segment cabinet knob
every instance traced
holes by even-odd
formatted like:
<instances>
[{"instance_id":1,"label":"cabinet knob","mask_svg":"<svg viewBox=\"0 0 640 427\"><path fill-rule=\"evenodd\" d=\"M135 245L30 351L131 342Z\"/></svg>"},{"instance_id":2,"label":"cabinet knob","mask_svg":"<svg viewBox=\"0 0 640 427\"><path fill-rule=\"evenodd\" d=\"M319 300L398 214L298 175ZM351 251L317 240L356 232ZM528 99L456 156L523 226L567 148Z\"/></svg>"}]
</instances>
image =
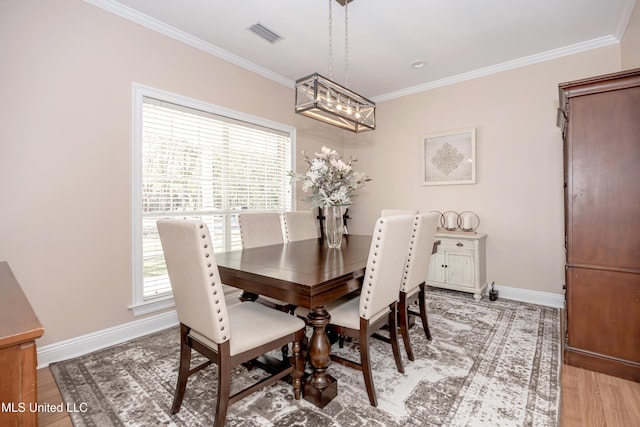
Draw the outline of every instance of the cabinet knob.
<instances>
[{"instance_id":1,"label":"cabinet knob","mask_svg":"<svg viewBox=\"0 0 640 427\"><path fill-rule=\"evenodd\" d=\"M460 247L464 246L463 243L458 242L456 245L456 246Z\"/></svg>"}]
</instances>

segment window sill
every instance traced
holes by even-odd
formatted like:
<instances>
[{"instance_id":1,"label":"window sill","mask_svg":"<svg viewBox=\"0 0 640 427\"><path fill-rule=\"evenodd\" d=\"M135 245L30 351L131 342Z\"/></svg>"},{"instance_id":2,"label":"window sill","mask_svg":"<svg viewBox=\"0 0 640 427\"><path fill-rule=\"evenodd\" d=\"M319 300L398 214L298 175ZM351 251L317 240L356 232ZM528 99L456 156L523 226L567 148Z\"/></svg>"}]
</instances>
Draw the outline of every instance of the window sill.
<instances>
[{"instance_id":1,"label":"window sill","mask_svg":"<svg viewBox=\"0 0 640 427\"><path fill-rule=\"evenodd\" d=\"M135 317L147 314L166 309L175 307L175 302L172 296L166 296L155 299L148 300L138 304L133 305L129 307Z\"/></svg>"}]
</instances>

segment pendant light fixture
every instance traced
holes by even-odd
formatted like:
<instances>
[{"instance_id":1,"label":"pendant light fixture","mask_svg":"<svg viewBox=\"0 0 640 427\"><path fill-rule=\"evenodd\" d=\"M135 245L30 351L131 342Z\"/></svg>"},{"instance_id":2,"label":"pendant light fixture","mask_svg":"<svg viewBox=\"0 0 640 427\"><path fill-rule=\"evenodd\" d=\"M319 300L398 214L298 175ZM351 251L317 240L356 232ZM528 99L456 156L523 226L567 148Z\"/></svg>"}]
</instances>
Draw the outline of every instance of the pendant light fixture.
<instances>
[{"instance_id":1,"label":"pendant light fixture","mask_svg":"<svg viewBox=\"0 0 640 427\"><path fill-rule=\"evenodd\" d=\"M375 103L348 89L348 5L352 0L335 0L341 5L345 7L345 87L333 81L332 34L332 0L329 0L329 78L315 73L297 80L295 87L295 112L312 118L356 133L375 129Z\"/></svg>"}]
</instances>

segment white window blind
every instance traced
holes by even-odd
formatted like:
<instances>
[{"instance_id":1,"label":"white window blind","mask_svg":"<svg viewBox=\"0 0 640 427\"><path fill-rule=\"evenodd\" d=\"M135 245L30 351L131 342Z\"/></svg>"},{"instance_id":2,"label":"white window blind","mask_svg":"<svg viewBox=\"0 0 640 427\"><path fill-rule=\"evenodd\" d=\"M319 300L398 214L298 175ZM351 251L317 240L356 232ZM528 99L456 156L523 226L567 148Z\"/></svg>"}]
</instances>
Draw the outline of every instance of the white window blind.
<instances>
[{"instance_id":1,"label":"white window blind","mask_svg":"<svg viewBox=\"0 0 640 427\"><path fill-rule=\"evenodd\" d=\"M238 211L285 211L291 209L292 197L288 173L292 168L292 135L288 132L267 127L234 118L149 97L143 95L141 118L141 198L140 202L142 242L142 301L169 295L171 291L155 221L161 218L183 218L203 220L210 227L216 252L232 250L241 248L237 215Z\"/></svg>"}]
</instances>

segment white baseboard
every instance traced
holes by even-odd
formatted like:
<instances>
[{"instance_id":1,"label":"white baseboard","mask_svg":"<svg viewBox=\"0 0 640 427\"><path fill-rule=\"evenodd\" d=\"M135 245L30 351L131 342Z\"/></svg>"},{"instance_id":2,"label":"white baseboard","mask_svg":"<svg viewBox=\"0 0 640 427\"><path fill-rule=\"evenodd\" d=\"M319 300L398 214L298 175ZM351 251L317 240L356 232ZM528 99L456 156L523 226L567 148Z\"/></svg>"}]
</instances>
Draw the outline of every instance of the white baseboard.
<instances>
[{"instance_id":1,"label":"white baseboard","mask_svg":"<svg viewBox=\"0 0 640 427\"><path fill-rule=\"evenodd\" d=\"M127 323L66 340L37 348L38 368L46 367L51 363L69 359L86 354L142 336L165 329L178 324L178 318L175 310L174 310Z\"/></svg>"},{"instance_id":2,"label":"white baseboard","mask_svg":"<svg viewBox=\"0 0 640 427\"><path fill-rule=\"evenodd\" d=\"M144 318L84 335L37 348L38 368L46 367L52 363L80 356L139 337L175 326L179 323L176 310L166 312ZM230 287L225 293L226 302L228 307L239 302L241 291Z\"/></svg>"},{"instance_id":3,"label":"white baseboard","mask_svg":"<svg viewBox=\"0 0 640 427\"><path fill-rule=\"evenodd\" d=\"M540 305L558 308L564 308L565 299L563 294L560 294L545 292L496 285L494 287L499 293L498 297L501 298L513 300ZM484 297L488 298L488 293L489 287Z\"/></svg>"},{"instance_id":4,"label":"white baseboard","mask_svg":"<svg viewBox=\"0 0 640 427\"><path fill-rule=\"evenodd\" d=\"M139 337L146 335L174 326L178 324L176 310L167 312L137 320L63 341L39 347L37 351L38 362L38 368L46 367L52 363L80 356ZM508 299L559 308L564 308L564 295L558 294L528 290L504 286L494 286L499 292L499 298ZM227 303L238 302L235 294Z\"/></svg>"}]
</instances>

